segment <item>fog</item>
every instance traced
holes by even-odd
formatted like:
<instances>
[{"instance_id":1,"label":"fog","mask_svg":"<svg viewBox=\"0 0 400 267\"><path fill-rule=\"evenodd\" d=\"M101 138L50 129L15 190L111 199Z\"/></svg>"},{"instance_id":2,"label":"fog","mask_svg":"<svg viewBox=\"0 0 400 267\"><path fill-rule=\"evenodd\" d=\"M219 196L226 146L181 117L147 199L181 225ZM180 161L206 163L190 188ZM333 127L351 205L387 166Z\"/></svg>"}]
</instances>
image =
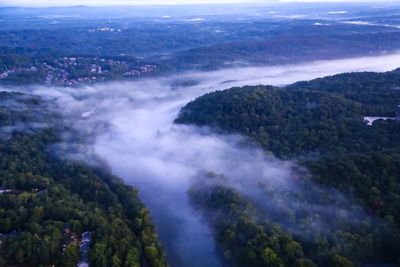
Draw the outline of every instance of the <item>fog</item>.
<instances>
[{"instance_id":1,"label":"fog","mask_svg":"<svg viewBox=\"0 0 400 267\"><path fill-rule=\"evenodd\" d=\"M214 133L208 129L182 125L174 125L174 121L181 107L190 101L208 92L236 86L262 84L281 85L343 72L356 71L386 71L394 69L400 60L400 53L377 57L368 57L352 59L314 62L306 64L269 67L256 67L205 72L187 73L161 78L145 79L132 82L108 83L78 88L59 88L33 87L33 92L55 103L57 110L64 115L67 123L90 139L84 147L80 144L80 151L95 153L108 163L113 172L129 184L139 188L141 198L150 209L162 241L166 249L172 266L216 267L221 265L214 252L215 246L211 231L201 214L190 206L187 191L194 181L198 184L202 173L212 172L225 177L224 185L230 186L260 202L258 184L261 182L278 190L287 190L294 194L305 194L288 180L296 163L281 161L267 155L257 148L244 145L244 138L237 136L222 136ZM330 213L342 209L343 203L350 205L345 198L339 197L339 202L326 207L319 203L310 206L316 211ZM294 207L299 206L289 194L281 199L288 206ZM310 225L312 231L323 228L323 220ZM318 186L308 185L315 188L314 192L319 192Z\"/></svg>"}]
</instances>

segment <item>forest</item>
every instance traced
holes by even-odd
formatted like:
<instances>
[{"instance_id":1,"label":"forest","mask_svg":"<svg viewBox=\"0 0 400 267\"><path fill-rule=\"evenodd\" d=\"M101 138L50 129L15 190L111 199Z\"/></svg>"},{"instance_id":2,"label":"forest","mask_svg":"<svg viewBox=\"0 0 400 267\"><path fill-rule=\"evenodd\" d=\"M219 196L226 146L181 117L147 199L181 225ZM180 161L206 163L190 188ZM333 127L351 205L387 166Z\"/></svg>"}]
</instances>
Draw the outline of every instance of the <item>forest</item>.
<instances>
[{"instance_id":1,"label":"forest","mask_svg":"<svg viewBox=\"0 0 400 267\"><path fill-rule=\"evenodd\" d=\"M109 170L66 159L60 155L55 146L61 139L61 133L69 130L63 123L59 115L49 111L46 102L37 97L23 94L2 92L0 96L0 123L1 127L0 152L0 185L1 189L0 200L0 266L16 265L21 266L76 266L80 259L79 244L81 233L89 231L92 235L88 259L92 266L145 266L158 267L167 266L163 249L160 244L149 212L139 199L135 188L126 185L118 178L112 175Z\"/></svg>"},{"instance_id":2,"label":"forest","mask_svg":"<svg viewBox=\"0 0 400 267\"><path fill-rule=\"evenodd\" d=\"M267 80L274 84L332 73L362 69L381 71L395 65L400 47L400 6L396 3L380 4L360 3L277 3L288 1L272 0L265 3L206 4L199 0L202 5L148 5L149 1L137 0L147 5L120 6L90 6L80 5L63 7L45 0L52 7L17 7L19 1L3 0L12 4L0 3L0 266L76 266L80 262L101 267L390 267L400 266L400 69L382 73L367 72L347 73L281 86L264 85L237 87L206 94L189 103L188 99L218 88L249 84ZM173 123L177 109L186 102Z\"/></svg>"},{"instance_id":3,"label":"forest","mask_svg":"<svg viewBox=\"0 0 400 267\"><path fill-rule=\"evenodd\" d=\"M374 73L369 72L341 74L305 82L299 82L285 87L261 86L248 86L209 93L187 104L180 112L174 122L209 127L221 134L239 133L248 138L247 143L261 146L265 151L285 160L296 160L303 170L292 177L296 186L302 193L291 196L304 210L279 202L288 192L264 185L259 186L265 198L274 209L262 207L258 200L242 194L218 181L218 177L212 177L213 185L205 188L193 188L190 192L192 202L204 213L210 216L209 224L213 227L221 255L236 266L364 266L370 264L400 264L398 249L400 223L400 123L399 119L400 89L400 72ZM335 210L324 219L326 211L313 210L313 203L334 204ZM320 221L324 224L324 232L310 230L310 225ZM370 125L363 119L367 116L392 118L387 120L376 120ZM348 204L352 200L363 209L361 213ZM340 194L349 200L342 202ZM353 214L346 219L343 213Z\"/></svg>"}]
</instances>

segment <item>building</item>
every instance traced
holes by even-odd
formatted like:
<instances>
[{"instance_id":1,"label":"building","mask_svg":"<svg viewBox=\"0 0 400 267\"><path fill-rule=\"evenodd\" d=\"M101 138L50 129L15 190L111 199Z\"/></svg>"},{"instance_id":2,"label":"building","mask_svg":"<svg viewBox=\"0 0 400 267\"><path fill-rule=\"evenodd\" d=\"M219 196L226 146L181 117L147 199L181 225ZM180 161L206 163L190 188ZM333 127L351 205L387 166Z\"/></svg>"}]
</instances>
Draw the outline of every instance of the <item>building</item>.
<instances>
[{"instance_id":1,"label":"building","mask_svg":"<svg viewBox=\"0 0 400 267\"><path fill-rule=\"evenodd\" d=\"M80 247L79 252L80 250L80 260L78 264L77 263L77 267L89 267L89 256L91 237L91 232L87 231L81 235Z\"/></svg>"}]
</instances>

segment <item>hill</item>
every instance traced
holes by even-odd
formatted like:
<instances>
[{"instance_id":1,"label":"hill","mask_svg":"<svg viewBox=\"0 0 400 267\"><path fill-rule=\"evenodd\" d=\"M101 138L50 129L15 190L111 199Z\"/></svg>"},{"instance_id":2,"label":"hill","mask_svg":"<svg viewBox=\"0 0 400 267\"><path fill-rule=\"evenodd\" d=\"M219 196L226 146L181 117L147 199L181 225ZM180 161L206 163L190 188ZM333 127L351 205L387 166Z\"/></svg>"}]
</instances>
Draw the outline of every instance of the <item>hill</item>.
<instances>
[{"instance_id":1,"label":"hill","mask_svg":"<svg viewBox=\"0 0 400 267\"><path fill-rule=\"evenodd\" d=\"M298 173L303 178L295 186L300 194L278 191L273 188L266 188L265 201L279 206L277 213L281 218L275 221L270 209L266 211L250 198L240 194L228 186L211 186L205 189L192 189L191 194L193 203L201 210L216 217L210 221L216 232L216 239L226 260L237 266L358 266L374 263L394 264L399 260L394 239L400 228L400 123L398 119L400 99L400 74L396 71L384 73L349 73L293 84L283 88L268 86L248 86L209 93L187 104L180 112L175 122L209 127L222 134L238 133L248 137L249 141L280 158L294 160L307 169L306 173ZM340 213L330 214L326 221L335 221L335 226L326 224L324 233L309 233L306 239L302 235L326 216L325 212L314 210L316 203L330 206L337 201L337 193L325 188L335 188L360 205L371 218L379 218L388 225L383 228L390 229L386 234L377 228L373 231L365 220L355 215L342 222ZM302 208L302 212L279 200L284 194L294 194L295 201ZM323 189L315 191L307 181L309 174L312 183ZM366 241L364 231L378 235ZM300 232L292 231L291 219L296 229L301 228ZM364 117L373 117L375 121L368 123ZM347 214L354 213L348 203Z\"/></svg>"},{"instance_id":2,"label":"hill","mask_svg":"<svg viewBox=\"0 0 400 267\"><path fill-rule=\"evenodd\" d=\"M1 190L0 195L0 265L35 266L76 266L79 261L87 261L93 266L166 266L163 250L160 246L156 232L148 211L139 199L136 189L126 185L118 178L111 175L107 169L90 167L84 163L68 160L60 156L60 151L55 147L61 140L61 133L69 130L63 125L59 115L48 111L47 103L38 97L16 93L0 92L0 186ZM87 242L83 244L85 235Z\"/></svg>"}]
</instances>

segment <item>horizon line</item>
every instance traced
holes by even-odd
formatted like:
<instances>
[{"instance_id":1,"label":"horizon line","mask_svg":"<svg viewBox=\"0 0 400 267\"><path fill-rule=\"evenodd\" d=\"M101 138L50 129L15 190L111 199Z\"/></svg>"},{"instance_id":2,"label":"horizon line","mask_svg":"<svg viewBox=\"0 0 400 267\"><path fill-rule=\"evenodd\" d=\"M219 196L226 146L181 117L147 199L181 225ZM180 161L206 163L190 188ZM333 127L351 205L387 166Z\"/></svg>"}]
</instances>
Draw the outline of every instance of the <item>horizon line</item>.
<instances>
[{"instance_id":1,"label":"horizon line","mask_svg":"<svg viewBox=\"0 0 400 267\"><path fill-rule=\"evenodd\" d=\"M380 4L394 4L399 2L392 0L385 0L381 1L373 0L362 0L364 1L356 0L347 1L345 0L322 0L318 1L310 0L271 0L267 2L260 0L256 0L252 1L243 2L239 1L226 2L206 3L202 2L188 3L171 3L167 4L163 3L138 3L130 4L126 3L122 4L93 4L61 5L6 5L0 4L0 8L69 8L80 7L84 8L109 7L147 7L156 6L160 7L177 6L186 6L227 5L259 5L282 4L360 4L360 5L373 3Z\"/></svg>"}]
</instances>

